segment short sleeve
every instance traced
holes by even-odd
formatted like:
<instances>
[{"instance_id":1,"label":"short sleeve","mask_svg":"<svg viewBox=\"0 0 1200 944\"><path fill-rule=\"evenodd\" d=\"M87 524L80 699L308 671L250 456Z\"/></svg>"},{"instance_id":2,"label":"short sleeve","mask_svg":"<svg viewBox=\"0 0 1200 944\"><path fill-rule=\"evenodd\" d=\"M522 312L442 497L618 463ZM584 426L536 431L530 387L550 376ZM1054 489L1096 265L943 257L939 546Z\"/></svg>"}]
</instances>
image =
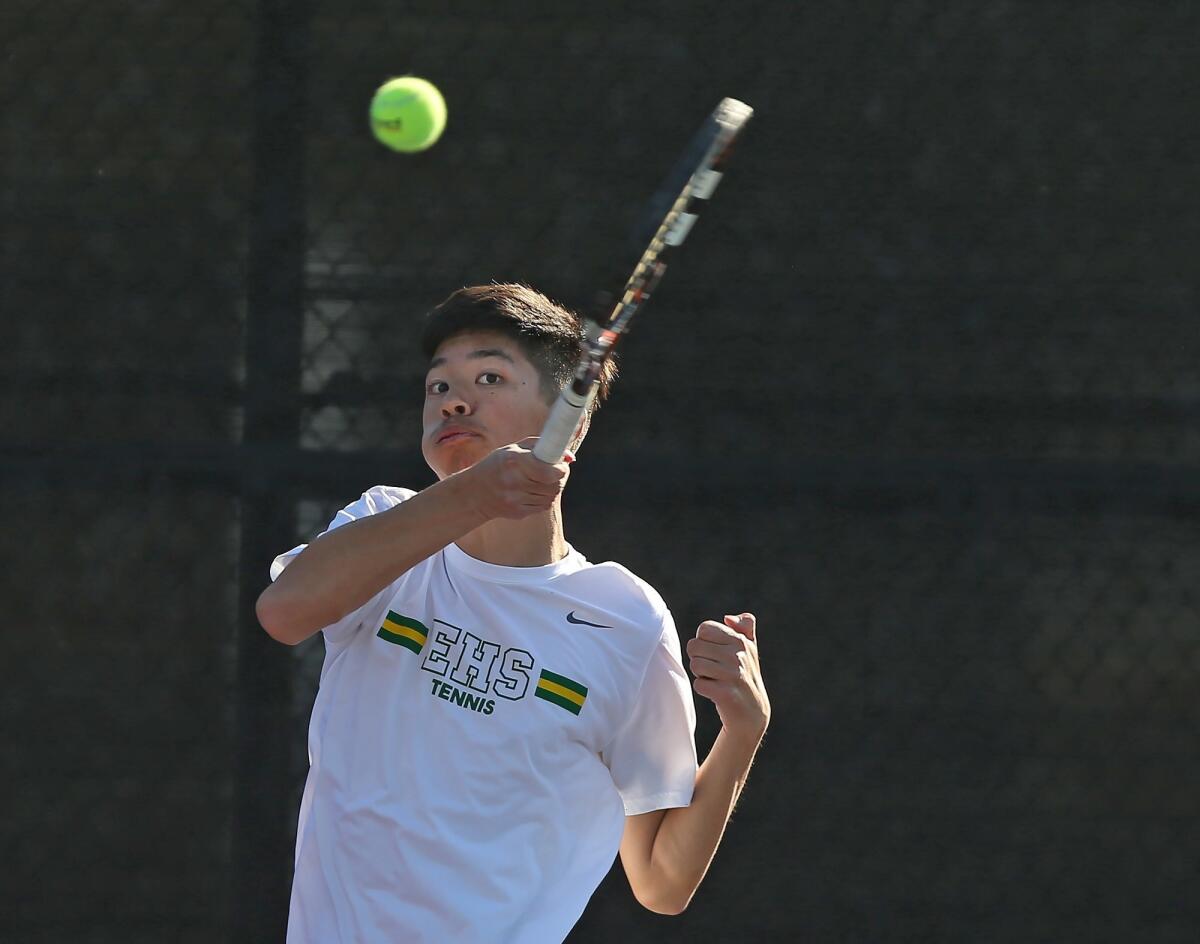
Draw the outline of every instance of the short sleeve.
<instances>
[{"instance_id":1,"label":"short sleeve","mask_svg":"<svg viewBox=\"0 0 1200 944\"><path fill-rule=\"evenodd\" d=\"M412 490L388 486L376 486L363 493L359 499L337 512L321 536L350 522L390 509L415 494ZM391 585L382 590L362 606L321 630L328 643L345 641L367 622L381 621ZM308 545L301 544L275 558L269 568L272 581L276 580L283 571Z\"/></svg>"},{"instance_id":2,"label":"short sleeve","mask_svg":"<svg viewBox=\"0 0 1200 944\"><path fill-rule=\"evenodd\" d=\"M652 653L630 716L602 755L624 804L626 815L635 815L659 809L688 806L691 801L697 769L695 741L696 713L690 683L682 662L679 640L670 613L664 613L662 633Z\"/></svg>"}]
</instances>

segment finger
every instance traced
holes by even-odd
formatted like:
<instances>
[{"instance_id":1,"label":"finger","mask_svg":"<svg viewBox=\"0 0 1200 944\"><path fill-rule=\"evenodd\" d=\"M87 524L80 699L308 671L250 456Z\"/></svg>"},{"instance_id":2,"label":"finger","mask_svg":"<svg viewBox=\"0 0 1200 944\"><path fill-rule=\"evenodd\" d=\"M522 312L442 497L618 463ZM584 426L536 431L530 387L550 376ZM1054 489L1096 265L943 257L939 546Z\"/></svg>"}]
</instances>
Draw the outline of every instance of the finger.
<instances>
[{"instance_id":1,"label":"finger","mask_svg":"<svg viewBox=\"0 0 1200 944\"><path fill-rule=\"evenodd\" d=\"M557 483L528 482L513 491L523 495L533 496L550 499L558 496L562 490Z\"/></svg>"},{"instance_id":2,"label":"finger","mask_svg":"<svg viewBox=\"0 0 1200 944\"><path fill-rule=\"evenodd\" d=\"M727 645L742 641L743 637L733 629L713 620L706 620L699 625L696 634L696 638L719 644Z\"/></svg>"},{"instance_id":3,"label":"finger","mask_svg":"<svg viewBox=\"0 0 1200 944\"><path fill-rule=\"evenodd\" d=\"M724 645L697 638L694 638L688 641L686 648L689 657L696 658L704 658L719 661L736 658L736 654L739 650L729 645Z\"/></svg>"},{"instance_id":4,"label":"finger","mask_svg":"<svg viewBox=\"0 0 1200 944\"><path fill-rule=\"evenodd\" d=\"M728 694L729 683L702 677L695 680L692 687L696 693L714 702L723 701Z\"/></svg>"},{"instance_id":5,"label":"finger","mask_svg":"<svg viewBox=\"0 0 1200 944\"><path fill-rule=\"evenodd\" d=\"M553 503L549 501L540 501L535 503L527 502L515 506L519 513L519 517L526 517L532 514L545 512Z\"/></svg>"},{"instance_id":6,"label":"finger","mask_svg":"<svg viewBox=\"0 0 1200 944\"><path fill-rule=\"evenodd\" d=\"M540 437L538 436L531 436L523 439L514 444L526 452L532 453L533 448L535 447ZM569 449L565 449L563 456L554 466L569 465L576 461L576 456L575 452Z\"/></svg>"},{"instance_id":7,"label":"finger","mask_svg":"<svg viewBox=\"0 0 1200 944\"><path fill-rule=\"evenodd\" d=\"M750 613L742 613L735 616L727 614L724 618L725 625L729 627L750 640L756 640L756 617Z\"/></svg>"},{"instance_id":8,"label":"finger","mask_svg":"<svg viewBox=\"0 0 1200 944\"><path fill-rule=\"evenodd\" d=\"M569 469L564 465L546 465L537 460L530 460L534 464L519 469L520 483L530 486L561 489L569 473Z\"/></svg>"},{"instance_id":9,"label":"finger","mask_svg":"<svg viewBox=\"0 0 1200 944\"><path fill-rule=\"evenodd\" d=\"M736 682L742 677L738 663L730 664L725 662L704 658L692 658L689 664L692 673L697 679L704 678L728 682Z\"/></svg>"},{"instance_id":10,"label":"finger","mask_svg":"<svg viewBox=\"0 0 1200 944\"><path fill-rule=\"evenodd\" d=\"M569 475L570 469L566 463L550 464L543 463L538 460L534 459L522 466L522 473L528 481L550 484L557 484L563 482Z\"/></svg>"},{"instance_id":11,"label":"finger","mask_svg":"<svg viewBox=\"0 0 1200 944\"><path fill-rule=\"evenodd\" d=\"M535 481L556 481L564 476L568 471L565 464L551 464L543 463L535 458L531 454L527 457L522 457L518 467L525 478Z\"/></svg>"},{"instance_id":12,"label":"finger","mask_svg":"<svg viewBox=\"0 0 1200 944\"><path fill-rule=\"evenodd\" d=\"M516 490L500 496L500 501L509 507L515 509L536 508L543 511L554 503L554 496L538 495L526 490Z\"/></svg>"},{"instance_id":13,"label":"finger","mask_svg":"<svg viewBox=\"0 0 1200 944\"><path fill-rule=\"evenodd\" d=\"M562 490L551 486L528 486L513 489L511 493L514 500L520 502L534 502L546 504L552 502L560 496Z\"/></svg>"}]
</instances>

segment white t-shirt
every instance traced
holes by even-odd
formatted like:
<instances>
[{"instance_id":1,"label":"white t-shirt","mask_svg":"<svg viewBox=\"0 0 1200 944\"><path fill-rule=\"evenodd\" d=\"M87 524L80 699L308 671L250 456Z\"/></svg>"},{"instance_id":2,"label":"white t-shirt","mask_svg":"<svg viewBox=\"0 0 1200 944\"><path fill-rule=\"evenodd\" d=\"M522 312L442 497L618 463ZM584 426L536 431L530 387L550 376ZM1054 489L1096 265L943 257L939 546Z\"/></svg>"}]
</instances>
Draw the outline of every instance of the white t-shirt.
<instances>
[{"instance_id":1,"label":"white t-shirt","mask_svg":"<svg viewBox=\"0 0 1200 944\"><path fill-rule=\"evenodd\" d=\"M310 768L300 808L288 944L389 944L393 942L542 942L563 940L615 858L627 815L690 804L696 771L694 704L671 614L653 588L616 563L591 564L575 550L553 565L523 568L503 567L476 560L452 544L416 566L353 613L323 630L327 650L309 729ZM414 492L378 485L336 516L329 528L394 507ZM271 570L273 580L304 546L277 557Z\"/></svg>"}]
</instances>

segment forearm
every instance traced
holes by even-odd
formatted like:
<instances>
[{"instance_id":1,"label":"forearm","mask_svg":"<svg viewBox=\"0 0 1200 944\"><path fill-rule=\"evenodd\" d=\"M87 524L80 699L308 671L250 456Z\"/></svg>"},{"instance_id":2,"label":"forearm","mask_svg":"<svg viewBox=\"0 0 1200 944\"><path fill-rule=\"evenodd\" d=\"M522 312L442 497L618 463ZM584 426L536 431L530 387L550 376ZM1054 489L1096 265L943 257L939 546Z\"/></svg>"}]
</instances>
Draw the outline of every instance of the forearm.
<instances>
[{"instance_id":1,"label":"forearm","mask_svg":"<svg viewBox=\"0 0 1200 944\"><path fill-rule=\"evenodd\" d=\"M446 478L387 511L351 522L320 537L297 556L259 598L257 612L261 624L274 638L295 645L366 603L370 598L421 561L483 523L486 517L467 500L470 486L463 473Z\"/></svg>"},{"instance_id":2,"label":"forearm","mask_svg":"<svg viewBox=\"0 0 1200 944\"><path fill-rule=\"evenodd\" d=\"M684 909L700 884L711 862L747 778L761 735L750 737L734 737L723 727L698 772L692 803L687 807L668 809L655 836L650 856L649 873L663 910L674 913Z\"/></svg>"}]
</instances>

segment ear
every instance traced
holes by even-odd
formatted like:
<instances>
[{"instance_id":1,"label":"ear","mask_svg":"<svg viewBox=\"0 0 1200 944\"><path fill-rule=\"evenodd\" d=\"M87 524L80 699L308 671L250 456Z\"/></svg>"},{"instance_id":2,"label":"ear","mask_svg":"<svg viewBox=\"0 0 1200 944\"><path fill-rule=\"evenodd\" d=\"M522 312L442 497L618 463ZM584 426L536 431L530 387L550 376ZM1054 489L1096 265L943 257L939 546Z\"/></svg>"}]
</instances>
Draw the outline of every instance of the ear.
<instances>
[{"instance_id":1,"label":"ear","mask_svg":"<svg viewBox=\"0 0 1200 944\"><path fill-rule=\"evenodd\" d=\"M598 379L592 386L587 401L583 415L574 433L569 447L573 454L577 451L590 427L590 420L593 413L596 399L600 386Z\"/></svg>"},{"instance_id":2,"label":"ear","mask_svg":"<svg viewBox=\"0 0 1200 944\"><path fill-rule=\"evenodd\" d=\"M580 421L572 437L568 448L573 453L577 452L590 427L591 411L586 411Z\"/></svg>"}]
</instances>

